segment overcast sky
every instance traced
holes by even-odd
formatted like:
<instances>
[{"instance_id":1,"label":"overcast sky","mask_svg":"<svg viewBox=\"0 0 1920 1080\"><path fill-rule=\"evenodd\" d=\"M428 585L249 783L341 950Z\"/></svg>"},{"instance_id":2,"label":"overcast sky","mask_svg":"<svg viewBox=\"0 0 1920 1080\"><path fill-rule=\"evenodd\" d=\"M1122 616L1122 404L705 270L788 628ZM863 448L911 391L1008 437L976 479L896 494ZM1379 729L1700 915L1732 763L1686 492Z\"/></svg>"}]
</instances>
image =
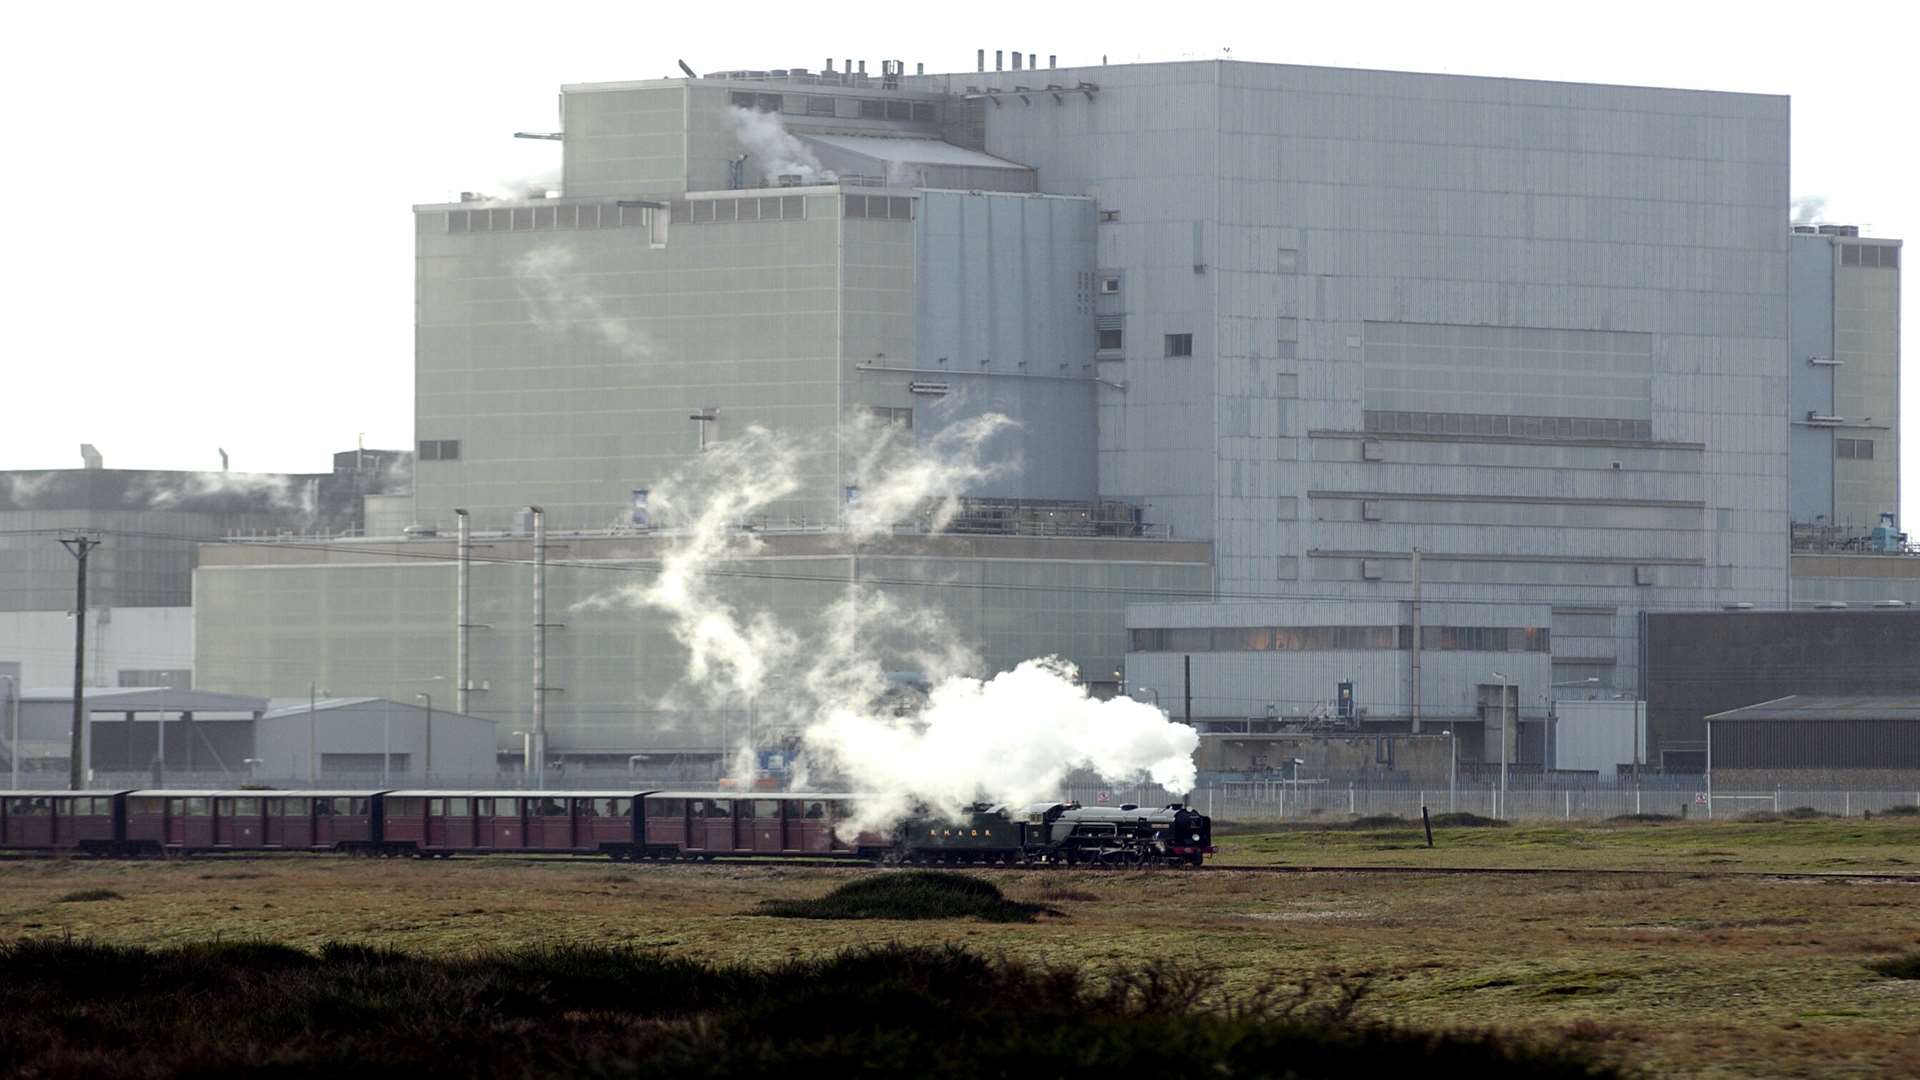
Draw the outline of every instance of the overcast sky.
<instances>
[{"instance_id":1,"label":"overcast sky","mask_svg":"<svg viewBox=\"0 0 1920 1080\"><path fill-rule=\"evenodd\" d=\"M1825 197L1827 221L1861 224L1870 234L1913 239L1920 200L1911 63L1915 28L1903 5L1611 3L1607 4L924 4L904 5L393 2L378 3L61 3L10 8L0 79L9 106L5 320L0 326L0 469L78 467L78 443L95 442L110 467L217 468L223 446L237 470L318 471L334 450L411 444L412 206L558 168L558 144L511 140L514 129L555 129L560 83L669 76L682 56L696 69L819 67L826 56L923 62L929 72L972 69L976 47L1059 54L1061 65L1207 57L1788 94L1793 97L1793 195ZM1920 525L1920 438L1905 445L1906 519ZM1920 416L1920 378L1905 382L1903 413Z\"/></svg>"}]
</instances>

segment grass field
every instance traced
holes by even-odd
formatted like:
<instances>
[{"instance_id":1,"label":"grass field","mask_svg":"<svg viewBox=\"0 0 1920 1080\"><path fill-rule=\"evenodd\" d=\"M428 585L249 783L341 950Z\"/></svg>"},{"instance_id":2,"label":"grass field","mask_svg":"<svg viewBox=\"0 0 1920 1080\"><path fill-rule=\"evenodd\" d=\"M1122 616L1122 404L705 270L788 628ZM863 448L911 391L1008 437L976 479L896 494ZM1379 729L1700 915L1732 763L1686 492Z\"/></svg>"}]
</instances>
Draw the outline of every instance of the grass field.
<instances>
[{"instance_id":1,"label":"grass field","mask_svg":"<svg viewBox=\"0 0 1920 1080\"><path fill-rule=\"evenodd\" d=\"M262 940L309 948L344 941L451 957L539 944L624 945L697 959L765 965L824 957L850 947L957 943L1020 960L1098 968L1165 958L1219 972L1224 994L1329 971L1371 985L1362 1013L1419 1028L1497 1027L1587 1050L1604 1062L1659 1075L1874 1076L1920 1073L1920 982L1870 970L1920 948L1920 885L1702 876L1691 871L1918 871L1920 825L1877 821L1443 830L1432 853L1406 829L1288 831L1223 835L1221 863L1646 868L1646 874L1573 873L1540 877L1159 871L1134 873L1008 872L991 875L1010 898L1058 910L1031 923L776 918L761 913L761 902L815 899L869 870L712 866L627 867L591 861L374 862L324 857L124 863L17 861L0 864L0 940L71 937L115 944L170 945L211 940Z\"/></svg>"}]
</instances>

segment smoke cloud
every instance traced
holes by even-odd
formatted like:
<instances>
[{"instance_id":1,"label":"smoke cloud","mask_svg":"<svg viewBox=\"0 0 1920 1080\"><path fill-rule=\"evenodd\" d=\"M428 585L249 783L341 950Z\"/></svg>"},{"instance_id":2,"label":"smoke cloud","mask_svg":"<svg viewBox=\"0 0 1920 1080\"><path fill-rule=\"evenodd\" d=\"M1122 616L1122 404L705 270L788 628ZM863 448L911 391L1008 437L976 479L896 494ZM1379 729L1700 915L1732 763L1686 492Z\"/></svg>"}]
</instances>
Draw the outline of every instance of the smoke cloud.
<instances>
[{"instance_id":1,"label":"smoke cloud","mask_svg":"<svg viewBox=\"0 0 1920 1080\"><path fill-rule=\"evenodd\" d=\"M1825 196L1806 196L1792 201L1791 205L1792 215L1792 224L1799 225L1813 224L1823 218L1827 200Z\"/></svg>"},{"instance_id":2,"label":"smoke cloud","mask_svg":"<svg viewBox=\"0 0 1920 1080\"><path fill-rule=\"evenodd\" d=\"M197 512L234 512L252 508L295 513L305 523L315 523L319 515L317 479L297 479L286 475L224 472L196 472L148 477L128 493L128 499L149 509Z\"/></svg>"},{"instance_id":3,"label":"smoke cloud","mask_svg":"<svg viewBox=\"0 0 1920 1080\"><path fill-rule=\"evenodd\" d=\"M799 175L804 183L831 183L838 179L836 173L823 167L813 151L787 130L778 114L732 107L730 113L738 142L762 174L764 185L775 185L781 175Z\"/></svg>"},{"instance_id":4,"label":"smoke cloud","mask_svg":"<svg viewBox=\"0 0 1920 1080\"><path fill-rule=\"evenodd\" d=\"M626 358L639 359L652 354L652 340L628 321L609 312L594 289L584 283L575 268L576 256L563 245L548 245L531 250L517 261L515 267L519 294L528 302L529 316L534 325L550 332L564 333L576 327L589 331Z\"/></svg>"},{"instance_id":5,"label":"smoke cloud","mask_svg":"<svg viewBox=\"0 0 1920 1080\"><path fill-rule=\"evenodd\" d=\"M1126 699L1091 700L1071 665L1054 658L1034 658L1007 672L982 679L980 659L938 612L855 582L822 581L834 595L803 625L785 625L772 613L726 599L715 586L730 564L761 551L765 541L739 526L801 492L837 459L860 496L845 512L844 531L855 542L885 535L902 521L937 530L950 521L964 492L1017 466L989 455L996 436L1013 425L1004 416L988 415L952 425L919 442L907 428L861 420L827 439L808 442L752 427L735 439L712 445L691 468L654 488L651 505L671 542L656 580L591 599L584 606L627 604L664 614L687 655L685 686L714 704L754 701L773 729L800 733L807 761L797 774L831 775L860 791L884 796L866 801L853 827L881 827L921 803L953 817L975 800L1020 805L1055 797L1067 773L1086 768L1115 783L1146 779L1178 792L1192 789L1197 735L1152 706ZM916 672L931 688L922 709L898 716L897 672Z\"/></svg>"}]
</instances>

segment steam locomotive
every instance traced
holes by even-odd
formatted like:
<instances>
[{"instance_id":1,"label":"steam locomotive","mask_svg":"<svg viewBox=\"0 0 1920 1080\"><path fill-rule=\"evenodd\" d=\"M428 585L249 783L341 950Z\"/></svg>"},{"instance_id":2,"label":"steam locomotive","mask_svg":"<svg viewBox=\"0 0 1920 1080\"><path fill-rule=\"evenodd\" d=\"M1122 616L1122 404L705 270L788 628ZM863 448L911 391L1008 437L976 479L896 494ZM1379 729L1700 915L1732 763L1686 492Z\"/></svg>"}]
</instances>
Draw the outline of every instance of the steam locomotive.
<instances>
[{"instance_id":1,"label":"steam locomotive","mask_svg":"<svg viewBox=\"0 0 1920 1080\"><path fill-rule=\"evenodd\" d=\"M901 824L886 860L920 864L981 863L1027 863L1100 866L1201 865L1205 855L1213 852L1210 817L1179 804L1149 810L1129 803L1114 807L1084 807L1077 803L1041 803L1016 813L1002 807L975 805L959 824L937 817L921 816Z\"/></svg>"},{"instance_id":2,"label":"steam locomotive","mask_svg":"<svg viewBox=\"0 0 1920 1080\"><path fill-rule=\"evenodd\" d=\"M1031 864L1080 866L1199 865L1212 850L1210 818L1185 807L1083 807L1074 803L1044 803L1017 810L976 804L959 822L921 812L887 832L857 831L859 795L837 793L705 791L175 791L0 791L0 850L120 856L283 851L331 851L359 855L427 857L513 853L596 854L623 861L729 857L843 859L898 864Z\"/></svg>"}]
</instances>

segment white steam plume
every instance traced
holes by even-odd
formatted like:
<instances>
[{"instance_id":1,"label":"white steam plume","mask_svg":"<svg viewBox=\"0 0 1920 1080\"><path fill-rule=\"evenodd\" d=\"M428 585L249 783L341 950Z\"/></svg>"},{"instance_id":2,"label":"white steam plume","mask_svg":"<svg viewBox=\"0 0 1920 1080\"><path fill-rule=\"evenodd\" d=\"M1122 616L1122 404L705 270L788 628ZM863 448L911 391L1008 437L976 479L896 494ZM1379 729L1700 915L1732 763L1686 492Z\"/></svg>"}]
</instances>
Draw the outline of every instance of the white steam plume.
<instances>
[{"instance_id":1,"label":"white steam plume","mask_svg":"<svg viewBox=\"0 0 1920 1080\"><path fill-rule=\"evenodd\" d=\"M651 339L627 320L608 312L597 294L581 278L574 268L577 259L572 251L562 245L549 245L530 250L515 263L517 283L521 296L528 301L530 321L542 329L562 334L572 327L583 327L628 359L640 359L652 354Z\"/></svg>"},{"instance_id":2,"label":"white steam plume","mask_svg":"<svg viewBox=\"0 0 1920 1080\"><path fill-rule=\"evenodd\" d=\"M148 509L167 509L202 512L229 509L233 503L250 503L265 509L297 513L304 522L311 524L319 515L317 481L313 479L296 479L286 475L225 472L195 472L183 474L163 474L145 478L127 497L138 500Z\"/></svg>"},{"instance_id":3,"label":"white steam plume","mask_svg":"<svg viewBox=\"0 0 1920 1080\"><path fill-rule=\"evenodd\" d=\"M810 148L787 131L779 114L731 106L730 113L738 142L762 172L767 185L777 184L781 175L797 175L806 183L829 183L838 180L836 173L824 167Z\"/></svg>"},{"instance_id":4,"label":"white steam plume","mask_svg":"<svg viewBox=\"0 0 1920 1080\"><path fill-rule=\"evenodd\" d=\"M1823 196L1806 196L1792 200L1791 206L1792 214L1792 224L1799 225L1813 224L1823 218L1827 199Z\"/></svg>"},{"instance_id":5,"label":"white steam plume","mask_svg":"<svg viewBox=\"0 0 1920 1080\"><path fill-rule=\"evenodd\" d=\"M840 771L861 790L891 795L861 807L859 824L869 828L900 817L918 800L951 817L979 798L1018 807L1055 798L1068 771L1085 767L1114 782L1144 777L1174 793L1192 790L1196 778L1193 753L1199 742L1193 728L1172 722L1158 708L1125 697L1102 701L1088 697L1072 666L1054 659L1031 660L985 681L953 675L934 687L925 710L910 722L849 709L832 709L807 732L808 746L828 750Z\"/></svg>"},{"instance_id":6,"label":"white steam plume","mask_svg":"<svg viewBox=\"0 0 1920 1080\"><path fill-rule=\"evenodd\" d=\"M855 827L880 827L920 803L952 816L976 800L1017 805L1054 797L1067 773L1086 768L1115 783L1148 779L1176 792L1193 787L1196 734L1155 708L1128 699L1090 700L1070 665L1048 657L982 681L979 659L938 613L854 582L832 586L841 594L800 627L720 597L713 583L729 562L758 552L763 541L736 527L802 490L802 476L817 476L837 447L861 495L844 522L850 539L869 539L910 518L937 529L951 519L961 494L1013 467L988 458L989 446L1012 422L991 414L954 425L917 444L908 430L862 420L838 433L838 441L801 442L753 426L735 440L713 445L690 469L655 488L652 504L672 541L656 581L594 598L583 607L623 603L663 612L688 655L686 683L710 702L734 704L753 698L776 729L800 730L809 760L797 773L834 774L857 791L884 795L863 808ZM932 687L924 708L909 716L895 715L888 672L915 671Z\"/></svg>"}]
</instances>

